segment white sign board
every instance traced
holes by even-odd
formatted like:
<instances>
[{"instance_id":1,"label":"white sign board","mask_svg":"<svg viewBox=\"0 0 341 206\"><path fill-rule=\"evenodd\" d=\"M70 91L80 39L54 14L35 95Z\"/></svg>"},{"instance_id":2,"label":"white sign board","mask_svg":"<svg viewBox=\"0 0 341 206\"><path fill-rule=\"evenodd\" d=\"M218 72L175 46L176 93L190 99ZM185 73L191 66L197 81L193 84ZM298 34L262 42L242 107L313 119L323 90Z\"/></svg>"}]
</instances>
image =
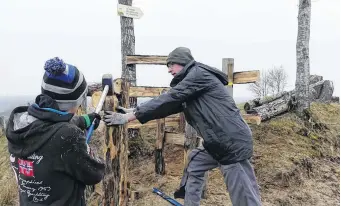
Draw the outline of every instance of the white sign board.
<instances>
[{"instance_id":1,"label":"white sign board","mask_svg":"<svg viewBox=\"0 0 341 206\"><path fill-rule=\"evenodd\" d=\"M143 15L143 13L141 9L137 7L134 7L121 4L118 4L117 8L117 12L119 16L123 16L131 18L138 19L142 17Z\"/></svg>"}]
</instances>

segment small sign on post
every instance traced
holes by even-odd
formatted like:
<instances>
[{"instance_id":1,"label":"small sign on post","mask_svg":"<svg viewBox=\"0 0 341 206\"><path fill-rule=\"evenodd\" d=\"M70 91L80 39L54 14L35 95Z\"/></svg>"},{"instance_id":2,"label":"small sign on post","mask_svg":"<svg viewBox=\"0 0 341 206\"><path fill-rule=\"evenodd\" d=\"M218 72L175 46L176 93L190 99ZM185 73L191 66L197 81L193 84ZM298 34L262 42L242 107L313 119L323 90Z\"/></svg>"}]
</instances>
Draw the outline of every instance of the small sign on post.
<instances>
[{"instance_id":1,"label":"small sign on post","mask_svg":"<svg viewBox=\"0 0 341 206\"><path fill-rule=\"evenodd\" d=\"M130 6L121 4L118 4L117 7L117 12L119 16L122 16L136 19L140 19L143 15L143 13L141 9L137 7Z\"/></svg>"}]
</instances>

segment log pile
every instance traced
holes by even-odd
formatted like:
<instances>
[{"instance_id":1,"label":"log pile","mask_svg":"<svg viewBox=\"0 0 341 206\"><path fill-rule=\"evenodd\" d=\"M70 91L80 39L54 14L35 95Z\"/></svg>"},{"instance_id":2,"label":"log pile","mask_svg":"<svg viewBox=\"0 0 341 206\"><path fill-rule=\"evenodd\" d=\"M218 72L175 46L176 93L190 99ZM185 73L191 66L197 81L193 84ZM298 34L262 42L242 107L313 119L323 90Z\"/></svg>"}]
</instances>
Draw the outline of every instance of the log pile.
<instances>
[{"instance_id":1,"label":"log pile","mask_svg":"<svg viewBox=\"0 0 341 206\"><path fill-rule=\"evenodd\" d=\"M296 90L288 91L281 92L270 97L262 98L257 98L252 100L245 103L244 108L247 114L257 114L261 116L262 121L267 120L277 115L282 114L291 110L295 108L296 100L295 102ZM329 80L323 80L322 76L315 75L311 75L309 81L310 86L309 87L309 98L310 102L315 102L330 103L334 97L332 96L334 89L333 82Z\"/></svg>"}]
</instances>

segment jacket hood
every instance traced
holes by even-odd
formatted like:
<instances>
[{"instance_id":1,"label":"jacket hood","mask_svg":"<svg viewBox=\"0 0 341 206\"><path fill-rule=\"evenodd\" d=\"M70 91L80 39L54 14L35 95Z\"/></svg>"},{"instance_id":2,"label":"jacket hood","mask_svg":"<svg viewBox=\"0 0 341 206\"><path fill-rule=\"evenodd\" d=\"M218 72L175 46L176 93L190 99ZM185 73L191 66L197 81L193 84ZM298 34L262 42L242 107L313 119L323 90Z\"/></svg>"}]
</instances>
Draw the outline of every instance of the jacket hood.
<instances>
[{"instance_id":1,"label":"jacket hood","mask_svg":"<svg viewBox=\"0 0 341 206\"><path fill-rule=\"evenodd\" d=\"M26 106L16 107L12 112L8 121L6 132L6 136L8 140L8 144L9 152L19 157L24 157L28 156L38 149L48 140L49 140L56 130L57 128L53 124L60 122L69 122L74 115L69 113L59 111L58 105L53 99L46 95L38 95L36 98L35 103L30 106Z\"/></svg>"},{"instance_id":2,"label":"jacket hood","mask_svg":"<svg viewBox=\"0 0 341 206\"><path fill-rule=\"evenodd\" d=\"M226 74L221 71L217 69L201 63L194 60L192 60L178 73L175 75L170 84L171 87L173 87L183 80L190 70L194 68L192 67L198 67L204 69L208 71L214 75L220 80L223 85L227 85L228 83L228 81L227 74Z\"/></svg>"}]
</instances>

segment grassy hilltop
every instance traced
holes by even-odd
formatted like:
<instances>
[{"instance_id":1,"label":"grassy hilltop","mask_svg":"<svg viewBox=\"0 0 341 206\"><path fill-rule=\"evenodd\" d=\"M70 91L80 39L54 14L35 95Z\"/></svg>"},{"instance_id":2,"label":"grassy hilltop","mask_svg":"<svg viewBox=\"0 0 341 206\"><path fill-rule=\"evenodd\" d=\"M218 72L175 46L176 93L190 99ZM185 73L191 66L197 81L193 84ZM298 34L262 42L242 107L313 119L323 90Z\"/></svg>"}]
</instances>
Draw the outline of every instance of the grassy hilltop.
<instances>
[{"instance_id":1,"label":"grassy hilltop","mask_svg":"<svg viewBox=\"0 0 341 206\"><path fill-rule=\"evenodd\" d=\"M254 138L254 148L255 152L252 161L261 190L263 205L278 205L282 206L297 205L339 205L339 186L340 178L339 174L340 122L340 105L335 103L327 104L313 103L311 107L311 122L305 122L297 118L295 114L288 113L272 119L266 122L262 122L259 126L251 125ZM129 169L129 178L134 190L139 191L139 198L129 204L138 206L151 205L160 206L169 204L161 198L151 192L152 187L157 187L171 196L180 181L183 165L183 148L173 145L166 145L165 153L166 169L166 175L160 178L154 175L154 158L153 153L155 130L148 130L141 134L143 141L139 143L140 151L139 155L131 155ZM7 140L3 135L0 139L0 183L2 187L0 194L0 205L17 205L17 192L13 172L9 166L9 158L7 150ZM207 199L202 199L202 205L231 205L220 171L215 168L209 175Z\"/></svg>"}]
</instances>

